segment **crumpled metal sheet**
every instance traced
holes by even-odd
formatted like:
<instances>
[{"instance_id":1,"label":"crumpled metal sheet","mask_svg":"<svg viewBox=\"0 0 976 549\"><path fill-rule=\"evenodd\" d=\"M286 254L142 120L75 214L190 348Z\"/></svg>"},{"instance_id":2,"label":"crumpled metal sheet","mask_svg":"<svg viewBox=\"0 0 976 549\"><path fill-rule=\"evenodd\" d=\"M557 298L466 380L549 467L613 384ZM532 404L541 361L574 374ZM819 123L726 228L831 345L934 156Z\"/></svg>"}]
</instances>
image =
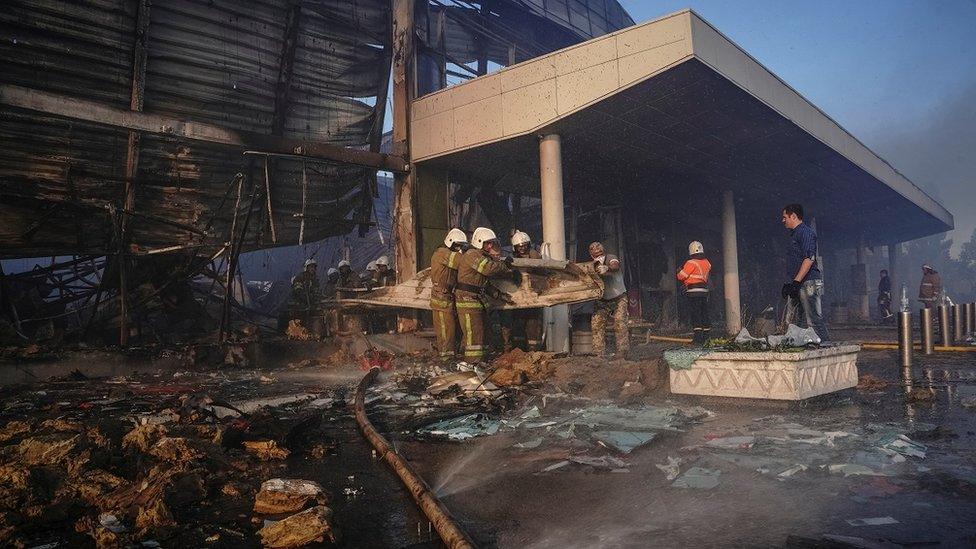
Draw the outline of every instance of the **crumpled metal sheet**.
<instances>
[{"instance_id":1,"label":"crumpled metal sheet","mask_svg":"<svg viewBox=\"0 0 976 549\"><path fill-rule=\"evenodd\" d=\"M264 0L242 3L235 0L172 0L151 3L144 111L256 133L271 134L287 19L293 3L287 0ZM0 221L0 249L32 255L75 252L83 247L95 252L108 246L110 231L105 205L122 197L128 131L5 108L0 109L0 191L6 204L16 201L15 216ZM377 112L371 99L388 84L383 69L389 50L389 4L380 0L303 0L301 8L284 135L348 146L367 146ZM6 82L128 109L132 83L132 64L138 3L132 0L95 0L81 4L51 0L10 0L0 14L0 69ZM154 135L142 136L135 209L201 227L209 221L237 172L252 175L254 182L263 185L263 163L258 159L253 175L241 151L223 146ZM373 172L360 168L309 163L309 193L306 204L306 242L349 232L354 210L363 206L362 191ZM297 243L301 208L301 162L280 160L272 177L272 197L279 245ZM188 232L173 227L136 221L130 224L135 243L149 247L186 243ZM264 212L256 209L244 249L272 246ZM21 237L22 229L60 203L72 205L50 215L31 241ZM225 208L211 226L222 242L230 222L230 208Z\"/></svg>"}]
</instances>

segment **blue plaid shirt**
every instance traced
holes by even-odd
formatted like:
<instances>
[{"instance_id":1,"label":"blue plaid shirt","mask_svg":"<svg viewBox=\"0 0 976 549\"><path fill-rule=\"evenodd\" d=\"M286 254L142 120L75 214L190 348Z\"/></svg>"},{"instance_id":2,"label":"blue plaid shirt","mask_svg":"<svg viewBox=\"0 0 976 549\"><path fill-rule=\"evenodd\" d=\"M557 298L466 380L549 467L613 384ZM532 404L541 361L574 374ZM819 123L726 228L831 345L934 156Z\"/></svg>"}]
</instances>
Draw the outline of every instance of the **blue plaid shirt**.
<instances>
[{"instance_id":1,"label":"blue plaid shirt","mask_svg":"<svg viewBox=\"0 0 976 549\"><path fill-rule=\"evenodd\" d=\"M791 280L796 276L804 259L808 258L813 260L813 264L809 271L801 282L812 280L818 280L822 279L822 274L819 268L816 260L817 252L817 235L813 228L801 222L801 224L794 228L791 232L791 244L788 257L788 261L789 271L788 276Z\"/></svg>"}]
</instances>

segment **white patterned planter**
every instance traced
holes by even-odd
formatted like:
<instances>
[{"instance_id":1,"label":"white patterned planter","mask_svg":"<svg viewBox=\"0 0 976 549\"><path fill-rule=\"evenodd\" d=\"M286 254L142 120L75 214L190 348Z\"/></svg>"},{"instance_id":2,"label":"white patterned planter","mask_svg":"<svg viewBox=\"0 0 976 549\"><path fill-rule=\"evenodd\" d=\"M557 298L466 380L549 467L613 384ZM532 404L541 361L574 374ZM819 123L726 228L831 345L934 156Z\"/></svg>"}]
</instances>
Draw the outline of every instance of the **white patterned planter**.
<instances>
[{"instance_id":1,"label":"white patterned planter","mask_svg":"<svg viewBox=\"0 0 976 549\"><path fill-rule=\"evenodd\" d=\"M841 345L800 352L734 352L714 351L700 357L694 362L691 369L670 370L670 387L672 393L680 394L796 401L856 386L858 382L856 359L860 347L856 345Z\"/></svg>"}]
</instances>

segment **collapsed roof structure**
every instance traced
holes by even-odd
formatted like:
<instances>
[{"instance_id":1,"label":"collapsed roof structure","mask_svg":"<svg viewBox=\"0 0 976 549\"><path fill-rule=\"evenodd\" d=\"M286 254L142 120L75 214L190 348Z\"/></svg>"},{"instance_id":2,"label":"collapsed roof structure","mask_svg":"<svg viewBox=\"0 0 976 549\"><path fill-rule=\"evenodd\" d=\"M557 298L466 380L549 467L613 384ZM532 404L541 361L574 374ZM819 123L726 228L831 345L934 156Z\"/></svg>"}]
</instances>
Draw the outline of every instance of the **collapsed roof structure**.
<instances>
[{"instance_id":1,"label":"collapsed roof structure","mask_svg":"<svg viewBox=\"0 0 976 549\"><path fill-rule=\"evenodd\" d=\"M184 276L201 271L210 260L228 257L223 276L236 271L235 258L244 251L319 240L371 225L377 170L403 172L409 169L406 158L381 152L394 52L393 5L385 0L314 0L196 1L105 0L85 5L41 0L8 2L0 16L0 70L4 75L0 97L0 257L81 256L88 265L79 298L126 295L125 287L151 278L140 265L155 261ZM411 66L411 97L421 85L426 91L489 71L489 65L528 59L634 23L615 0L484 1L433 0L417 4L407 59ZM39 277L62 289L63 272Z\"/></svg>"}]
</instances>

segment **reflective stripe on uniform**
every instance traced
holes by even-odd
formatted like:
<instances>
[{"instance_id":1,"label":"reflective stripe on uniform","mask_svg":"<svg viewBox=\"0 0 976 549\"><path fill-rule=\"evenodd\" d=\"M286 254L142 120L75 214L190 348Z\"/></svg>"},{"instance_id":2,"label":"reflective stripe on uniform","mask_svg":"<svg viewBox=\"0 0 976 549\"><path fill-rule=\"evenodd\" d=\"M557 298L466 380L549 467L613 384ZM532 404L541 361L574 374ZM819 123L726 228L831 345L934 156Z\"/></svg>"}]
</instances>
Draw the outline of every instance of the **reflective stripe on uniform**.
<instances>
[{"instance_id":1,"label":"reflective stripe on uniform","mask_svg":"<svg viewBox=\"0 0 976 549\"><path fill-rule=\"evenodd\" d=\"M466 348L470 347L473 343L473 336L471 322L471 314L464 314L465 324L465 335L466 341L465 346Z\"/></svg>"},{"instance_id":2,"label":"reflective stripe on uniform","mask_svg":"<svg viewBox=\"0 0 976 549\"><path fill-rule=\"evenodd\" d=\"M457 262L457 258L461 255L457 252L451 252L448 258L447 266L451 269L457 270L458 267Z\"/></svg>"},{"instance_id":3,"label":"reflective stripe on uniform","mask_svg":"<svg viewBox=\"0 0 976 549\"><path fill-rule=\"evenodd\" d=\"M437 299L432 297L429 301L432 307L439 307L443 309L449 309L454 303L453 301Z\"/></svg>"},{"instance_id":4,"label":"reflective stripe on uniform","mask_svg":"<svg viewBox=\"0 0 976 549\"><path fill-rule=\"evenodd\" d=\"M480 358L484 356L485 352L481 350L473 351L465 350L464 355L466 357L476 358Z\"/></svg>"},{"instance_id":5,"label":"reflective stripe on uniform","mask_svg":"<svg viewBox=\"0 0 976 549\"><path fill-rule=\"evenodd\" d=\"M440 336L442 341L447 341L447 324L446 313L442 311L435 311L435 314L440 314Z\"/></svg>"},{"instance_id":6,"label":"reflective stripe on uniform","mask_svg":"<svg viewBox=\"0 0 976 549\"><path fill-rule=\"evenodd\" d=\"M459 309L484 309L484 305L479 301L468 301L458 300L456 303L456 307Z\"/></svg>"},{"instance_id":7,"label":"reflective stripe on uniform","mask_svg":"<svg viewBox=\"0 0 976 549\"><path fill-rule=\"evenodd\" d=\"M483 258L479 263L476 269L477 272L483 275L485 274L484 267L486 267L490 261L489 258Z\"/></svg>"}]
</instances>

